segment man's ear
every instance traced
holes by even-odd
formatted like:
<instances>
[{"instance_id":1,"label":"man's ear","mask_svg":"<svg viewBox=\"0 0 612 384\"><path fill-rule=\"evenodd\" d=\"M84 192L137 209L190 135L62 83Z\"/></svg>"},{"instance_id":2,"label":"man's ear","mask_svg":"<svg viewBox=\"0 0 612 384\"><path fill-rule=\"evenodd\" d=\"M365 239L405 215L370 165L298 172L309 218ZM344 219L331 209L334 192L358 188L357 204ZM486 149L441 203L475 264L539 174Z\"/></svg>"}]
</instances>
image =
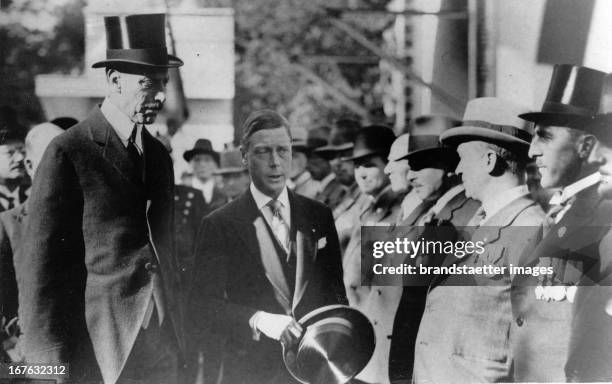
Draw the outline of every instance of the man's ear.
<instances>
[{"instance_id":1,"label":"man's ear","mask_svg":"<svg viewBox=\"0 0 612 384\"><path fill-rule=\"evenodd\" d=\"M596 144L598 140L594 135L586 134L581 137L577 144L577 148L579 157L584 160L588 159Z\"/></svg>"},{"instance_id":2,"label":"man's ear","mask_svg":"<svg viewBox=\"0 0 612 384\"><path fill-rule=\"evenodd\" d=\"M497 155L494 151L490 151L488 150L484 156L485 160L485 166L488 174L493 174L493 173L496 168L498 164L497 164L499 160Z\"/></svg>"},{"instance_id":3,"label":"man's ear","mask_svg":"<svg viewBox=\"0 0 612 384\"><path fill-rule=\"evenodd\" d=\"M112 88L115 93L121 93L121 86L120 82L121 78L121 73L114 69L110 68L109 67L106 71L107 82Z\"/></svg>"},{"instance_id":4,"label":"man's ear","mask_svg":"<svg viewBox=\"0 0 612 384\"><path fill-rule=\"evenodd\" d=\"M247 163L247 158L246 160L247 151L244 145L242 145L240 146L241 158L242 162L245 166Z\"/></svg>"}]
</instances>

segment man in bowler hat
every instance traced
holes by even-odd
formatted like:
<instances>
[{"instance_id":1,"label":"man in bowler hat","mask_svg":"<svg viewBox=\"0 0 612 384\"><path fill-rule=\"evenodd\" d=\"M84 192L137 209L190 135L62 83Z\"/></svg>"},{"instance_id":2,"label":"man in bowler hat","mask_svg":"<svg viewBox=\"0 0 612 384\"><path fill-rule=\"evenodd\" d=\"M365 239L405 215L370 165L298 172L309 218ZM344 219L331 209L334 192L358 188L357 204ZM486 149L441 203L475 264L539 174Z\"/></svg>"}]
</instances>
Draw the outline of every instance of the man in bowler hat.
<instances>
[{"instance_id":1,"label":"man in bowler hat","mask_svg":"<svg viewBox=\"0 0 612 384\"><path fill-rule=\"evenodd\" d=\"M600 198L597 192L601 179L595 164L590 164L588 159L598 141L589 128L589 124L598 110L605 73L590 68L565 64L561 64L554 67L547 95L540 111L520 115L523 119L535 123L535 133L528 152L540 171L542 187L558 189L549 202L550 207L544 224L544 237L530 257L538 266L551 267L554 273L539 277L532 285L522 287L524 299L516 314L522 323L515 333L516 356L515 363L515 378L520 381L552 381L577 380L596 381L597 371L589 372L584 363L592 353L587 345L572 346L570 340L571 330L577 324L574 319L575 301L578 291L587 292L583 285L599 284L597 274L602 256L606 256L607 251L601 253L599 246L612 221L612 203Z\"/></svg>"},{"instance_id":2,"label":"man in bowler hat","mask_svg":"<svg viewBox=\"0 0 612 384\"><path fill-rule=\"evenodd\" d=\"M169 68L181 66L182 60L168 54L165 45L165 14L105 16L107 46L106 59L93 64L93 68L106 68L107 95L100 107L96 107L86 119L53 140L47 149L36 174L30 201L30 214L24 235L28 240L15 256L22 262L17 271L20 306L19 310L26 362L40 364L70 364L69 382L140 383L176 383L179 352L183 347L182 310L179 299L180 283L173 247L173 177L172 162L164 146L147 131L146 125L154 123L164 103Z\"/></svg>"}]
</instances>

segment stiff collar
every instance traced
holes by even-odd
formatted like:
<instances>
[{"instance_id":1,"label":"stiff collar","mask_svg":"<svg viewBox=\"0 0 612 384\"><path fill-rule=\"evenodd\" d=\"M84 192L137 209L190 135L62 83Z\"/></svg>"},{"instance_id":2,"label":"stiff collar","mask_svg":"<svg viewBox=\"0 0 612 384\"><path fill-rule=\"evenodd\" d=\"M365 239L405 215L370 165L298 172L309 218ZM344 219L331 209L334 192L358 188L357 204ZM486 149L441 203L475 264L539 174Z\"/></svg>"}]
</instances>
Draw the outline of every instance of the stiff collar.
<instances>
[{"instance_id":1,"label":"stiff collar","mask_svg":"<svg viewBox=\"0 0 612 384\"><path fill-rule=\"evenodd\" d=\"M325 178L319 181L319 191L323 191L334 179L335 178L335 174L332 172L325 177Z\"/></svg>"},{"instance_id":2,"label":"stiff collar","mask_svg":"<svg viewBox=\"0 0 612 384\"><path fill-rule=\"evenodd\" d=\"M464 186L462 184L458 184L445 192L436 202L432 207L430 211L436 215L438 215L443 208L454 198L465 190Z\"/></svg>"},{"instance_id":3,"label":"stiff collar","mask_svg":"<svg viewBox=\"0 0 612 384\"><path fill-rule=\"evenodd\" d=\"M250 190L257 207L259 211L268 204L273 199L259 190L255 186L252 181L250 185ZM289 209L289 204L288 191L286 186L285 186L277 199L282 205L283 209L285 208Z\"/></svg>"},{"instance_id":4,"label":"stiff collar","mask_svg":"<svg viewBox=\"0 0 612 384\"><path fill-rule=\"evenodd\" d=\"M584 178L583 178L555 193L552 197L549 202L550 205L559 205L564 203L580 192L600 182L601 180L601 174L598 172L596 172Z\"/></svg>"},{"instance_id":5,"label":"stiff collar","mask_svg":"<svg viewBox=\"0 0 612 384\"><path fill-rule=\"evenodd\" d=\"M495 214L515 200L528 194L529 192L527 185L520 185L509 189L495 196L491 196L487 199L482 201L482 207L486 215L485 221L494 216Z\"/></svg>"},{"instance_id":6,"label":"stiff collar","mask_svg":"<svg viewBox=\"0 0 612 384\"><path fill-rule=\"evenodd\" d=\"M101 112L116 132L124 146L127 147L129 138L132 132L134 125L137 125L136 143L135 143L140 153L143 154L142 133L142 124L135 124L130 118L111 102L107 96L104 100L100 108Z\"/></svg>"}]
</instances>

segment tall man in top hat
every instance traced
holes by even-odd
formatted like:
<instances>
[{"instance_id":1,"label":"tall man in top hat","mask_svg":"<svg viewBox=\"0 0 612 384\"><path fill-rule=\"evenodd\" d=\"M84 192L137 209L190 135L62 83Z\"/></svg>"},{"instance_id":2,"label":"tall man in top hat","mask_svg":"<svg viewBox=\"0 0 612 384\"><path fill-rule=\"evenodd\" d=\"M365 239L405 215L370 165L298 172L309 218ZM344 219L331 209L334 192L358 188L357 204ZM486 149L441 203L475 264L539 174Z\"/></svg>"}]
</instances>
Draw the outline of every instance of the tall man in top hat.
<instances>
[{"instance_id":1,"label":"tall man in top hat","mask_svg":"<svg viewBox=\"0 0 612 384\"><path fill-rule=\"evenodd\" d=\"M286 185L291 166L291 137L287 120L274 111L264 110L252 113L243 124L242 155L252 180L249 189L238 198L204 218L199 236L201 240L196 250L198 273L208 278L196 280L191 291L189 308L194 334L193 339L198 341L198 335L214 332L227 336L224 364L223 383L240 384L282 384L295 382L288 374L281 357L280 336L293 319L298 319L314 309L325 305L345 302L341 263L337 237L330 209L321 204L289 190Z\"/></svg>"},{"instance_id":2,"label":"tall man in top hat","mask_svg":"<svg viewBox=\"0 0 612 384\"><path fill-rule=\"evenodd\" d=\"M542 276L530 286L522 287L523 305L515 313L522 321L522 326L517 328L516 343L515 377L521 381L555 381L584 379L595 380L584 369L574 367L573 362L586 360L591 353L586 351L576 360L571 356L570 337L574 307L572 303L579 285L598 283L596 276L590 276L593 271L597 270L602 256L598 247L612 220L612 204L601 199L596 192L601 180L595 165L589 164L588 159L597 141L588 127L600 104L601 90L605 73L588 68L570 65L555 65L548 92L541 111L525 114L521 117L536 124L535 133L529 152L541 174L541 183L544 188L560 188L559 192L552 197L546 219L543 239L531 256L534 263L554 269L553 274Z\"/></svg>"},{"instance_id":3,"label":"tall man in top hat","mask_svg":"<svg viewBox=\"0 0 612 384\"><path fill-rule=\"evenodd\" d=\"M181 60L168 54L165 45L165 16L160 14L105 17L108 47L106 60L95 63L93 68L106 68L107 98L86 119L52 141L37 171L30 200L31 212L23 235L29 240L17 253L22 265L17 269L20 310L26 362L52 364L69 363L71 382L100 381L107 383L176 383L178 353L183 345L181 307L178 298L180 284L172 247L173 221L173 174L171 160L164 146L147 131L145 126L154 122L164 103L169 68L183 65Z\"/></svg>"},{"instance_id":4,"label":"tall man in top hat","mask_svg":"<svg viewBox=\"0 0 612 384\"><path fill-rule=\"evenodd\" d=\"M521 256L538 239L544 214L535 201L530 198L525 182L525 170L528 146L532 135L527 123L517 117L527 109L510 102L495 98L481 98L468 101L462 126L452 128L441 134L441 143L456 146L460 159L456 172L462 179L466 195L483 204L469 224L477 227L471 237L472 242L482 242L483 251L465 255L450 255L444 264L470 267L519 265ZM463 383L512 381L513 355L510 338L513 325L511 273L499 269L497 274L435 276L431 281L424 313L417 336L415 356L414 379L416 383L447 382Z\"/></svg>"}]
</instances>

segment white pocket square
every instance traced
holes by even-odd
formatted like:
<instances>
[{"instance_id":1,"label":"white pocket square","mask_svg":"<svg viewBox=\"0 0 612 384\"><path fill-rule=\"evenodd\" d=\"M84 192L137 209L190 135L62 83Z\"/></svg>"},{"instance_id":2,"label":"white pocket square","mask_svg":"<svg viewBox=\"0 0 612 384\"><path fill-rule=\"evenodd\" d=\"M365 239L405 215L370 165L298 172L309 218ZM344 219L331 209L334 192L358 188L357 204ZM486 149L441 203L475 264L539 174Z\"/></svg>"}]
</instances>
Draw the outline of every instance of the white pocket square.
<instances>
[{"instance_id":1,"label":"white pocket square","mask_svg":"<svg viewBox=\"0 0 612 384\"><path fill-rule=\"evenodd\" d=\"M323 238L318 239L317 244L317 249L321 249L325 247L327 243L327 241L326 237L321 237Z\"/></svg>"}]
</instances>

